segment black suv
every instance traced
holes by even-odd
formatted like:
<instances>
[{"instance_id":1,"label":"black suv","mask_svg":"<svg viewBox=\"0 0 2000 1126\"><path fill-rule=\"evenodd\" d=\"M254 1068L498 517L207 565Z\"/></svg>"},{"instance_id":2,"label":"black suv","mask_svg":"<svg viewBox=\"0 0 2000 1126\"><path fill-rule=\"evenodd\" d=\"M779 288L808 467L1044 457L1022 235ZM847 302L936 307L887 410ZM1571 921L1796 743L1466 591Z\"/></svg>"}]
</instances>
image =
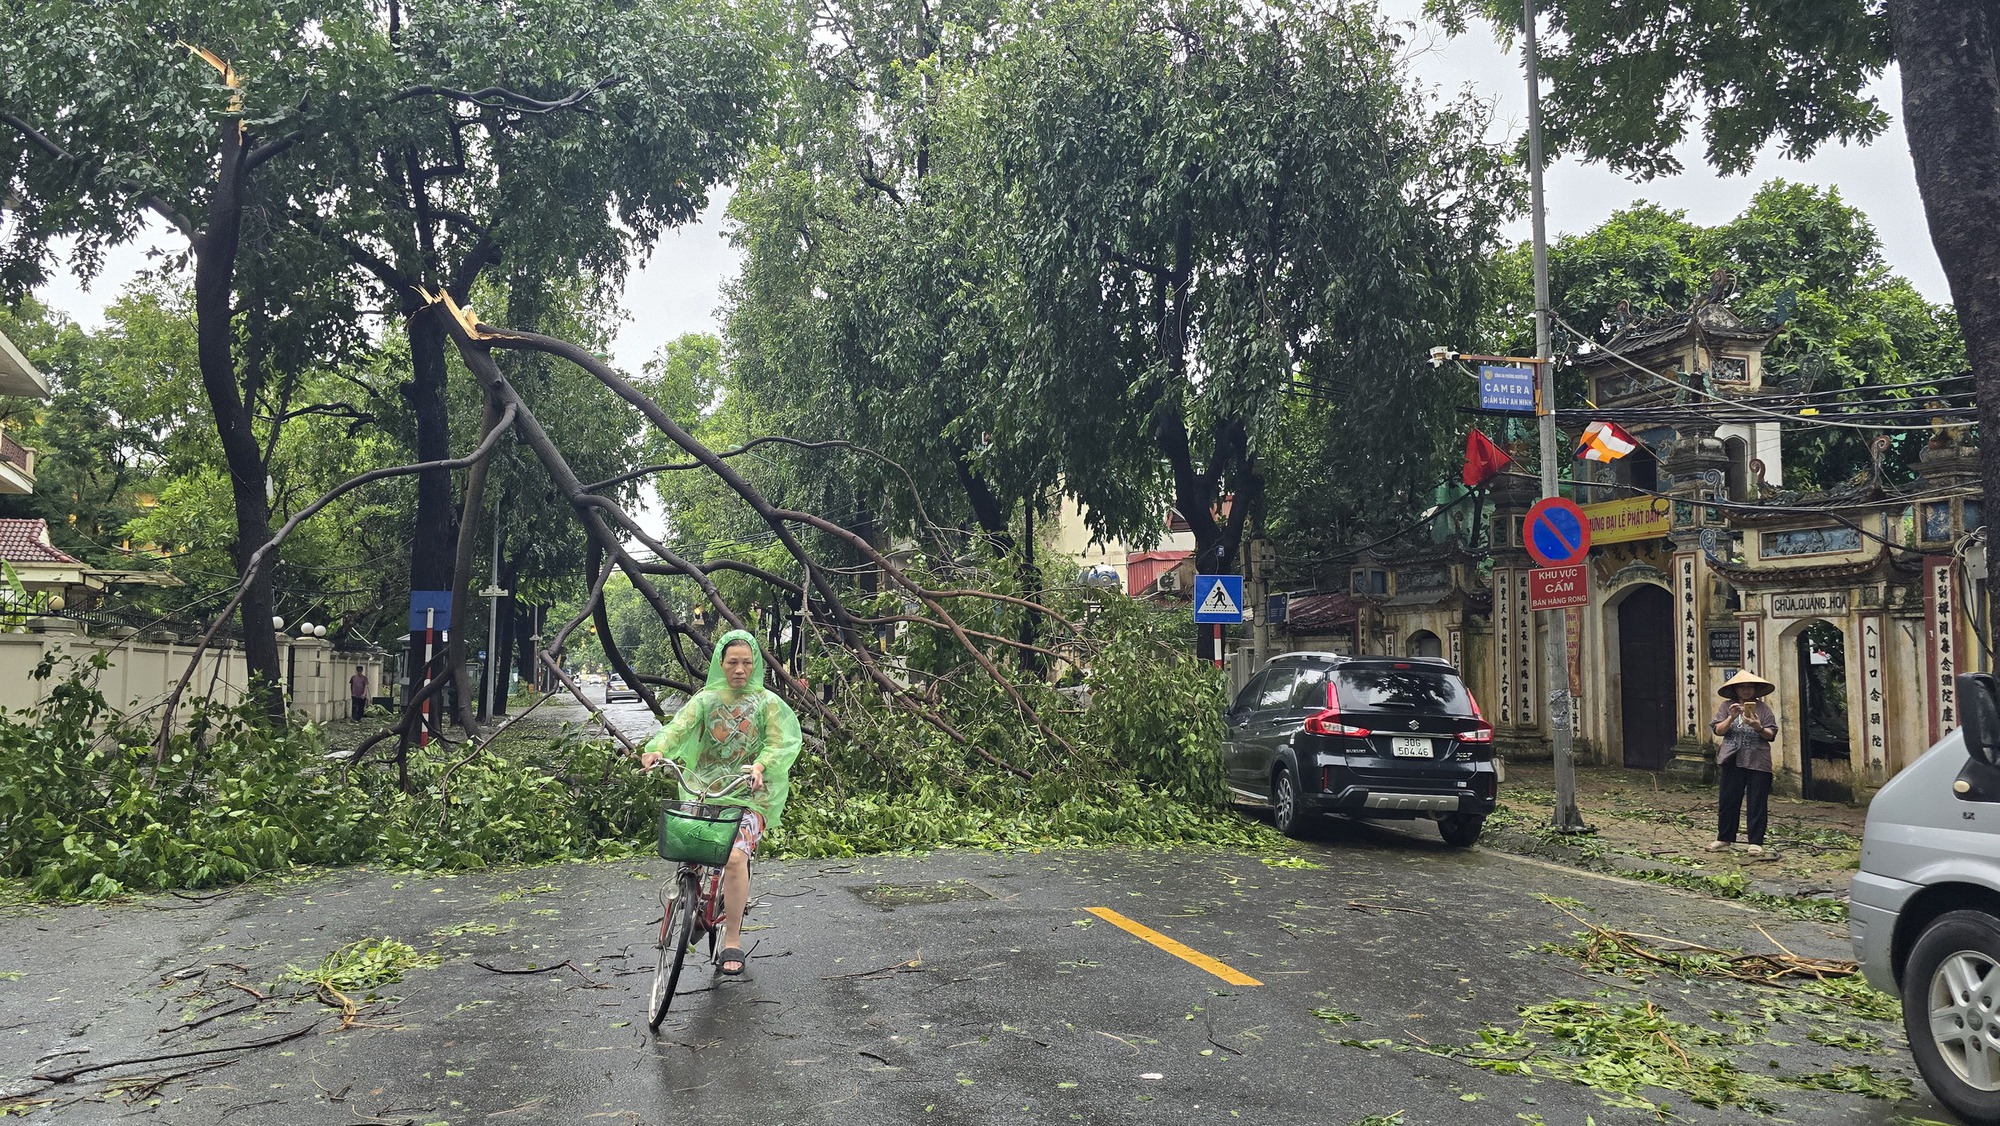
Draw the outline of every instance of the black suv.
<instances>
[{"instance_id":1,"label":"black suv","mask_svg":"<svg viewBox=\"0 0 2000 1126\"><path fill-rule=\"evenodd\" d=\"M1226 782L1238 796L1271 806L1277 828L1289 836L1303 836L1319 813L1336 813L1358 818L1396 819L1433 818L1447 843L1461 848L1474 844L1496 803L1498 777L1492 757L1492 728L1454 668L1433 658L1351 657L1306 651L1273 658L1240 690L1227 714L1222 756Z\"/></svg>"}]
</instances>

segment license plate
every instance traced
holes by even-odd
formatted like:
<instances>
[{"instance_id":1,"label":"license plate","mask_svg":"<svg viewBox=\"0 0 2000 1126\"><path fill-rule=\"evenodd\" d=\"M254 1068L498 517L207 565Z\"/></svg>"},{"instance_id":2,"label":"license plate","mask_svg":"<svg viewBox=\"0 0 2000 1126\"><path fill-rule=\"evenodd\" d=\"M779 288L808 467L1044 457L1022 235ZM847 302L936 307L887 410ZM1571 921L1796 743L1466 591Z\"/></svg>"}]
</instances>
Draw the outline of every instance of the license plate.
<instances>
[{"instance_id":1,"label":"license plate","mask_svg":"<svg viewBox=\"0 0 2000 1126\"><path fill-rule=\"evenodd\" d=\"M1392 741L1392 754L1397 757L1416 757L1429 758L1433 757L1432 740L1428 738L1396 736Z\"/></svg>"}]
</instances>

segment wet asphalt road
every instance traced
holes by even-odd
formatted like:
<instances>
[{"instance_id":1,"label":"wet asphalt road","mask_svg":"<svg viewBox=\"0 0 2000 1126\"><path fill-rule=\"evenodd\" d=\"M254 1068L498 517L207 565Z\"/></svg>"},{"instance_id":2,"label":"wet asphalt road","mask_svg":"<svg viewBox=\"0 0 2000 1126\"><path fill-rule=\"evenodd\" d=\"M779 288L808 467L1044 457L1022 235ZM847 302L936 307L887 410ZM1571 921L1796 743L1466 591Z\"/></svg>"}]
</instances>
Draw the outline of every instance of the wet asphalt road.
<instances>
[{"instance_id":1,"label":"wet asphalt road","mask_svg":"<svg viewBox=\"0 0 2000 1126\"><path fill-rule=\"evenodd\" d=\"M1743 1007L1756 987L1665 981L1625 986L1540 947L1577 929L1544 895L1579 899L1604 924L1723 946L1767 949L1755 923L1799 954L1847 955L1840 927L1774 920L1728 904L1485 852L1447 850L1427 824L1403 829L1339 825L1295 854L1320 868L1271 868L1255 855L1196 852L938 853L925 857L759 864L750 976L719 985L704 964L656 1039L643 1026L661 862L560 866L444 877L351 870L284 886L245 887L209 900L15 910L0 918L0 1074L5 1091L50 1100L30 1120L196 1124L507 1123L851 1122L1348 1123L1401 1110L1403 1124L1655 1122L1571 1083L1495 1074L1409 1048L1470 1043L1483 1022L1513 1022L1518 1006L1603 990L1695 1020L1712 1007ZM310 999L257 1002L289 964L310 965L342 943L388 934L443 959L382 990L350 1030ZM1893 1123L1899 1115L1948 1121L1916 1085L1920 1099L1895 1105L1837 1092L1778 1090L1776 1118L1672 1103L1691 1122ZM1744 1069L1795 1076L1855 1061L1915 1078L1892 1026L1875 1024L1896 1054L1861 1056L1808 1041L1809 1024L1779 1029L1737 1055ZM1234 986L1085 912L1107 907L1263 982ZM101 1062L246 1044L309 1026L316 1031L283 1044L110 1069L52 1087L27 1076ZM235 1061L121 1098L105 1079L169 1074L224 1060ZM1338 1025L1314 1010L1354 1013ZM1393 1040L1370 1050L1339 1042ZM493 970L561 967L517 976Z\"/></svg>"}]
</instances>

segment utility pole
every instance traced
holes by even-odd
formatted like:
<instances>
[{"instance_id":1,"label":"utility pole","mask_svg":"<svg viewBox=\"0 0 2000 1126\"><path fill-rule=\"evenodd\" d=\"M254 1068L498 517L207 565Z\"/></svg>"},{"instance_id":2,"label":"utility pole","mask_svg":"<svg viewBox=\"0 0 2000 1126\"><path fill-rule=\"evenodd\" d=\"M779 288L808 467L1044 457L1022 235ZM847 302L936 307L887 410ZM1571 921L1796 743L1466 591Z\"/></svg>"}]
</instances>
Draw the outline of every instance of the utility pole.
<instances>
[{"instance_id":1,"label":"utility pole","mask_svg":"<svg viewBox=\"0 0 2000 1126\"><path fill-rule=\"evenodd\" d=\"M1532 256L1539 435L1541 451L1541 497L1558 497L1558 440L1555 419L1555 385L1552 358L1550 291L1544 198L1544 166L1537 44L1537 20L1534 0L1524 0L1524 61L1528 91L1528 138L1531 199ZM1567 677L1565 609L1542 611L1544 638L1544 679L1549 688L1546 714L1550 728L1556 794L1550 827L1559 832L1589 832L1576 805L1576 785L1571 732L1572 701Z\"/></svg>"},{"instance_id":2,"label":"utility pole","mask_svg":"<svg viewBox=\"0 0 2000 1126\"><path fill-rule=\"evenodd\" d=\"M485 588L478 592L478 596L489 600L489 641L483 669L486 685L484 716L489 721L495 715L508 663L500 659L497 646L499 600L505 598L508 592L498 587L501 546L503 537L500 501L496 494L493 528L493 539L489 581Z\"/></svg>"}]
</instances>

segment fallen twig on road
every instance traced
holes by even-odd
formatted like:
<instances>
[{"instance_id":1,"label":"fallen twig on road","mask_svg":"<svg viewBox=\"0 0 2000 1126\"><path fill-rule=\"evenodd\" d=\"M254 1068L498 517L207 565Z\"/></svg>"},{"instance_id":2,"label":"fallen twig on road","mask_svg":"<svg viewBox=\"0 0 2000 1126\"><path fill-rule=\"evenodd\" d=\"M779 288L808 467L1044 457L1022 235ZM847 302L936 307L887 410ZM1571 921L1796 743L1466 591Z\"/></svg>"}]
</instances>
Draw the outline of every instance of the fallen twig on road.
<instances>
[{"instance_id":1,"label":"fallen twig on road","mask_svg":"<svg viewBox=\"0 0 2000 1126\"><path fill-rule=\"evenodd\" d=\"M277 1036L243 1043L91 1064L65 1071L33 1074L30 1078L58 1084L72 1082L78 1077L88 1073L125 1066L223 1053L272 1046L302 1037L314 1031L318 1025L317 1020L296 1030Z\"/></svg>"},{"instance_id":2,"label":"fallen twig on road","mask_svg":"<svg viewBox=\"0 0 2000 1126\"><path fill-rule=\"evenodd\" d=\"M562 963L546 966L509 969L474 960L473 964L482 969L499 974L520 976L550 973L566 968L574 971L584 978L587 988L600 989L610 988L606 984L599 982L572 961L567 960Z\"/></svg>"},{"instance_id":3,"label":"fallen twig on road","mask_svg":"<svg viewBox=\"0 0 2000 1126\"><path fill-rule=\"evenodd\" d=\"M855 980L885 976L897 973L924 972L920 949L916 956L908 960L872 970L839 975L823 976L822 981Z\"/></svg>"},{"instance_id":4,"label":"fallen twig on road","mask_svg":"<svg viewBox=\"0 0 2000 1126\"><path fill-rule=\"evenodd\" d=\"M1656 966L1688 977L1716 977L1772 986L1788 978L1820 980L1849 977L1859 972L1854 960L1810 957L1793 953L1760 926L1756 928L1780 952L1775 955L1724 949L1657 935L1611 929L1592 923L1559 904L1551 904L1586 928L1575 947L1559 947L1590 969L1627 973Z\"/></svg>"},{"instance_id":5,"label":"fallen twig on road","mask_svg":"<svg viewBox=\"0 0 2000 1126\"><path fill-rule=\"evenodd\" d=\"M247 1002L233 1007L219 1007L203 1015L177 1025L159 1029L158 1034L169 1035L187 1031L220 1017L235 1014L254 1008L256 1002Z\"/></svg>"},{"instance_id":6,"label":"fallen twig on road","mask_svg":"<svg viewBox=\"0 0 2000 1126\"><path fill-rule=\"evenodd\" d=\"M1398 912L1428 915L1431 913L1421 909L1380 904L1361 899L1352 899L1347 902L1347 907L1351 910L1374 910L1384 912Z\"/></svg>"}]
</instances>

